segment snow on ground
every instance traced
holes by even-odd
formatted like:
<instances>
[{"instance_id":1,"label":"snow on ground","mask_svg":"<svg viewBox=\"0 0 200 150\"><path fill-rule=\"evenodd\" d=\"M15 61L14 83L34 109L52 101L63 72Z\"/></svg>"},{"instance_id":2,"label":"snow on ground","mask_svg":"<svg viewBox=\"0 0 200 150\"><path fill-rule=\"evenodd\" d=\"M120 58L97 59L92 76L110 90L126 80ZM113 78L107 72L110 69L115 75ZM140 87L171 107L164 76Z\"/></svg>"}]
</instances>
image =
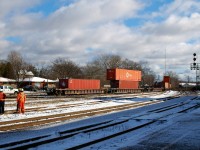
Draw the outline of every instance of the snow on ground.
<instances>
[{"instance_id":1,"label":"snow on ground","mask_svg":"<svg viewBox=\"0 0 200 150\"><path fill-rule=\"evenodd\" d=\"M114 97L101 97L89 100L82 99L79 101L71 101L61 102L49 104L42 104L31 106L25 104L26 109L27 108L42 107L50 108L54 108L56 109L44 111L40 112L41 111L35 112L27 112L24 114L7 114L1 115L0 120L1 121L6 121L19 119L36 117L39 116L43 116L56 114L72 112L77 111L92 109L97 108L101 108L106 107L119 105L137 102L139 101L143 101L152 100L158 98L163 98L176 95L179 93L176 91L167 91L167 92L160 95L147 97L144 98L143 96L139 97L139 96L130 97L130 95L123 98L119 97L123 95L119 95L118 94L118 98ZM59 108L60 105L83 103L88 104L86 103L99 101L100 100L104 100L104 102L91 105L83 105L75 107L65 108ZM5 111L8 110L14 110L17 108L15 107L5 107ZM10 104L13 102L5 102ZM40 101L36 101L38 102L34 102L35 104ZM44 99L44 103L46 101L48 101Z\"/></svg>"},{"instance_id":2,"label":"snow on ground","mask_svg":"<svg viewBox=\"0 0 200 150\"><path fill-rule=\"evenodd\" d=\"M177 96L175 95L181 94L177 91L166 91L165 93L158 95L149 97L152 98L163 98L173 96Z\"/></svg>"},{"instance_id":3,"label":"snow on ground","mask_svg":"<svg viewBox=\"0 0 200 150\"><path fill-rule=\"evenodd\" d=\"M156 124L153 124L145 128L118 137L92 146L85 149L88 150L111 150L122 149L126 148L126 150L137 149L161 149L165 150L172 149L200 149L200 143L199 145L200 137L200 130L199 125L200 117L200 109L197 109L188 113L178 114L172 117L166 118L162 120ZM102 121L111 120L118 121L127 117L137 117L148 112L148 110L156 109L165 105L170 105L174 104L178 102L181 103L190 102L189 106L194 104L200 104L200 98L195 101L190 100L196 96L183 96L175 100L171 100L161 103L140 108L113 113L96 117L92 117L81 120L71 121L67 121L61 124L52 126L48 126L44 128L38 128L24 131L14 132L0 133L1 138L0 143L5 143L19 139L25 139L31 137L33 137L47 133L55 137L59 136L58 132L75 128L80 126L98 122ZM61 113L94 108L101 107L106 107L116 105L124 104L133 102L163 98L179 94L179 92L174 91L171 91L155 96L143 98L132 96L126 97L125 99L121 98L111 98L104 100L108 102L100 104L85 107L81 106L65 110L60 110L54 113ZM85 134L80 134L77 136L70 139L52 143L49 145L45 145L35 149L41 150L46 149L65 149L74 143L80 142L80 143L88 139L93 138L98 135L94 133L89 135ZM102 135L108 134L133 125L137 125L139 123L147 121L149 119L153 119L158 118L160 114L153 113L149 116L144 117L140 117L141 122L137 122L131 119L125 126L120 126L115 129L111 128L101 132ZM44 115L40 113L33 114L28 112L24 115L16 114L1 115L1 121L7 120L11 120L15 118L24 118ZM48 113L52 114L53 112L45 112L46 116ZM98 101L98 99L94 99L91 101Z\"/></svg>"}]
</instances>

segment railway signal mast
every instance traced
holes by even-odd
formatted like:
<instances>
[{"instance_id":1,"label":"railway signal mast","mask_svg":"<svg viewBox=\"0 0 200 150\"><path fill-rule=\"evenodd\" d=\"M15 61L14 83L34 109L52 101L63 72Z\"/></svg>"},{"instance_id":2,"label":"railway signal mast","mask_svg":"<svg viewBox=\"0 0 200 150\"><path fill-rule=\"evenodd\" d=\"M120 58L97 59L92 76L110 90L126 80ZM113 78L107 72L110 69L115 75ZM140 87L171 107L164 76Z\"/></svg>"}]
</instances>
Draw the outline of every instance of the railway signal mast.
<instances>
[{"instance_id":1,"label":"railway signal mast","mask_svg":"<svg viewBox=\"0 0 200 150\"><path fill-rule=\"evenodd\" d=\"M191 70L196 70L196 90L198 85L198 80L199 76L197 75L197 71L200 70L200 63L198 63L196 62L197 58L197 56L195 52L193 55L193 63L191 63L190 68L191 66Z\"/></svg>"}]
</instances>

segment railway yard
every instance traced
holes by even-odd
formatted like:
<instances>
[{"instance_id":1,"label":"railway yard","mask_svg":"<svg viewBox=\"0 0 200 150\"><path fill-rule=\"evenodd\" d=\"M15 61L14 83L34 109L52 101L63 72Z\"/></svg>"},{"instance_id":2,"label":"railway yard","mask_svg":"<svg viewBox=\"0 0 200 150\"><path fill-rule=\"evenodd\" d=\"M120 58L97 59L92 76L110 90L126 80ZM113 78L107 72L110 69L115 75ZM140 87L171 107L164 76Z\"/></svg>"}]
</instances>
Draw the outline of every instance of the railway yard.
<instances>
[{"instance_id":1,"label":"railway yard","mask_svg":"<svg viewBox=\"0 0 200 150\"><path fill-rule=\"evenodd\" d=\"M124 150L139 149L200 149L200 130L199 126L200 116L200 98L198 93L182 93L174 91L169 91L165 92L152 92L128 94L88 95L64 96L27 95L27 100L25 105L26 109L25 114L19 114L15 113L16 105L16 97L9 97L6 99L5 114L0 116L0 149L92 149L90 150L103 149L113 150L116 149Z\"/></svg>"}]
</instances>

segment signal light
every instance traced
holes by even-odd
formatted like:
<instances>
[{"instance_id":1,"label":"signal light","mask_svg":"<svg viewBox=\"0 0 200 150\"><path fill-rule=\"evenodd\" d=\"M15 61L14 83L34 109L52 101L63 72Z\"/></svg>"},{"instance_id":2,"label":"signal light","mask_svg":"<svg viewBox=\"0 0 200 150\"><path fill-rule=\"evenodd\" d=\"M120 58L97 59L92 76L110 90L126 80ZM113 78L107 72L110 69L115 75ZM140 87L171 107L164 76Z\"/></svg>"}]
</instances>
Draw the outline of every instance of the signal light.
<instances>
[{"instance_id":1,"label":"signal light","mask_svg":"<svg viewBox=\"0 0 200 150\"><path fill-rule=\"evenodd\" d=\"M197 54L195 53L193 53L193 63L191 63L190 69L193 70L199 70L200 69L199 66L200 63L198 63L196 62L197 58Z\"/></svg>"}]
</instances>

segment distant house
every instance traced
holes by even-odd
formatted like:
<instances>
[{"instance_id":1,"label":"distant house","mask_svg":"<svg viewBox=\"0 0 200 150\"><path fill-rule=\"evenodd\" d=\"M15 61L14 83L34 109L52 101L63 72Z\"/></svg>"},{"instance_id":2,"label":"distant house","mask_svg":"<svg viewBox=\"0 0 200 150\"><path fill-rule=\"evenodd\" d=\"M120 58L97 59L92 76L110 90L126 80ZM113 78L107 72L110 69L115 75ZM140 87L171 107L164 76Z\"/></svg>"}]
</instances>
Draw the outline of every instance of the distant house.
<instances>
[{"instance_id":1,"label":"distant house","mask_svg":"<svg viewBox=\"0 0 200 150\"><path fill-rule=\"evenodd\" d=\"M43 88L48 86L49 87L55 87L56 82L55 80L45 79L47 78L35 77L31 77L29 78L20 79L19 82L19 86L22 87L27 86L25 85L30 85L35 86L39 88Z\"/></svg>"},{"instance_id":2,"label":"distant house","mask_svg":"<svg viewBox=\"0 0 200 150\"><path fill-rule=\"evenodd\" d=\"M190 83L186 82L183 82L179 83L179 86L182 87L192 87L196 86L196 83L192 82Z\"/></svg>"},{"instance_id":3,"label":"distant house","mask_svg":"<svg viewBox=\"0 0 200 150\"><path fill-rule=\"evenodd\" d=\"M16 80L2 77L0 77L0 85L2 85L7 84L16 86Z\"/></svg>"}]
</instances>

